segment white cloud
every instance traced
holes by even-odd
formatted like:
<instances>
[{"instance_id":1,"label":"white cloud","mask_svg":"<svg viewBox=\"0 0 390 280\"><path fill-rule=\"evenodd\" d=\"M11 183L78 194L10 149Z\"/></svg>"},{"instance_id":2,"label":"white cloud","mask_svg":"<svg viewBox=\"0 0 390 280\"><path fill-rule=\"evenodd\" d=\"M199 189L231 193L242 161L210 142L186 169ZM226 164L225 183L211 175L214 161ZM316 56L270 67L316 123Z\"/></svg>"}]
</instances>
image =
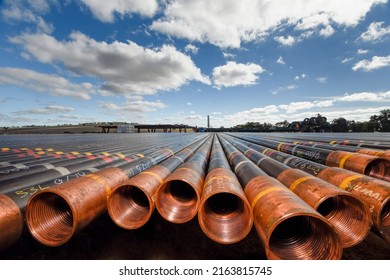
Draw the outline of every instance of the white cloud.
<instances>
[{"instance_id":1,"label":"white cloud","mask_svg":"<svg viewBox=\"0 0 390 280\"><path fill-rule=\"evenodd\" d=\"M358 49L357 53L360 54L367 54L368 52L368 50L360 49Z\"/></svg>"},{"instance_id":2,"label":"white cloud","mask_svg":"<svg viewBox=\"0 0 390 280\"><path fill-rule=\"evenodd\" d=\"M325 84L323 83L327 83L328 80L327 77L317 77L316 80L320 83Z\"/></svg>"},{"instance_id":3,"label":"white cloud","mask_svg":"<svg viewBox=\"0 0 390 280\"><path fill-rule=\"evenodd\" d=\"M274 95L281 93L280 92L293 90L298 88L298 86L294 84L290 84L292 85L285 86L281 86L271 92ZM297 76L293 79L296 79L298 77L299 80L299 76Z\"/></svg>"},{"instance_id":4,"label":"white cloud","mask_svg":"<svg viewBox=\"0 0 390 280\"><path fill-rule=\"evenodd\" d=\"M359 38L360 39L364 41L378 41L389 35L390 35L390 26L384 27L382 27L384 23L385 22L372 22L369 26L367 31L361 34Z\"/></svg>"},{"instance_id":5,"label":"white cloud","mask_svg":"<svg viewBox=\"0 0 390 280\"><path fill-rule=\"evenodd\" d=\"M186 117L183 119L190 120L200 120L204 119L204 117L200 115L191 115Z\"/></svg>"},{"instance_id":6,"label":"white cloud","mask_svg":"<svg viewBox=\"0 0 390 280\"><path fill-rule=\"evenodd\" d=\"M218 88L225 87L229 87L242 85L246 86L255 84L257 79L259 78L259 74L263 73L265 71L260 65L252 63L243 64L234 62L229 60L226 65L215 67L212 73L213 77L213 81L214 85Z\"/></svg>"},{"instance_id":7,"label":"white cloud","mask_svg":"<svg viewBox=\"0 0 390 280\"><path fill-rule=\"evenodd\" d=\"M322 36L330 36L334 31L333 26L343 26L348 27L357 25L376 4L387 3L387 0L313 0L309 1L303 0L290 1L286 0L239 0L199 0L195 1L187 0L180 1L165 1L166 5L162 17L152 22L151 29L160 32L176 37L201 42L208 42L223 48L239 48L242 42L257 41L263 39L271 33L282 29L287 26L296 26L296 30L301 31L307 35L317 33ZM293 40L288 38L283 42L291 44Z\"/></svg>"},{"instance_id":8,"label":"white cloud","mask_svg":"<svg viewBox=\"0 0 390 280\"><path fill-rule=\"evenodd\" d=\"M355 58L349 57L344 59L340 62L342 62L344 64L349 62L353 60Z\"/></svg>"},{"instance_id":9,"label":"white cloud","mask_svg":"<svg viewBox=\"0 0 390 280\"><path fill-rule=\"evenodd\" d=\"M113 22L115 13L121 16L129 15L133 13L139 14L143 16L150 17L154 16L158 9L158 4L156 0L141 0L143 1L135 0L81 0L91 11L94 16L98 19L104 22Z\"/></svg>"},{"instance_id":10,"label":"white cloud","mask_svg":"<svg viewBox=\"0 0 390 280\"><path fill-rule=\"evenodd\" d=\"M298 40L293 37L294 36L288 35L287 37L283 36L278 36L274 37L275 41L276 41L281 44L285 46L290 46L294 45L297 41Z\"/></svg>"},{"instance_id":11,"label":"white cloud","mask_svg":"<svg viewBox=\"0 0 390 280\"><path fill-rule=\"evenodd\" d=\"M19 111L16 113L24 115L36 114L41 115L46 115L62 113L66 113L71 112L75 110L73 107L69 107L57 105L48 105L43 108L32 109L28 110Z\"/></svg>"},{"instance_id":12,"label":"white cloud","mask_svg":"<svg viewBox=\"0 0 390 280\"><path fill-rule=\"evenodd\" d=\"M333 105L333 101L329 100L324 100L326 101L317 101L311 102L313 101L292 102L288 104L279 105L278 107L281 109L285 110L288 113L293 113L297 111L309 109L317 107L321 108L322 107L329 107Z\"/></svg>"},{"instance_id":13,"label":"white cloud","mask_svg":"<svg viewBox=\"0 0 390 280\"><path fill-rule=\"evenodd\" d=\"M43 16L50 11L50 5L58 3L54 0L50 1L42 0L38 0L34 1L30 0L5 0L3 6L0 6L0 15L8 22L16 23L19 22L25 22L34 24L37 32L46 33L50 34L54 31L54 27L51 23L47 23L43 18Z\"/></svg>"},{"instance_id":14,"label":"white cloud","mask_svg":"<svg viewBox=\"0 0 390 280\"><path fill-rule=\"evenodd\" d=\"M282 56L279 56L279 57L276 62L279 64L280 64L284 65L285 64L284 60Z\"/></svg>"},{"instance_id":15,"label":"white cloud","mask_svg":"<svg viewBox=\"0 0 390 280\"><path fill-rule=\"evenodd\" d=\"M390 91L386 91L388 92L373 93L375 92L362 92L358 93L346 94L342 97L338 97L334 100L340 101L349 102L381 102L385 101L386 102L390 102Z\"/></svg>"},{"instance_id":16,"label":"white cloud","mask_svg":"<svg viewBox=\"0 0 390 280\"><path fill-rule=\"evenodd\" d=\"M192 106L193 105L192 102L187 102L188 107L189 106Z\"/></svg>"},{"instance_id":17,"label":"white cloud","mask_svg":"<svg viewBox=\"0 0 390 280\"><path fill-rule=\"evenodd\" d=\"M390 66L390 54L389 56L383 57L379 56L375 56L370 60L363 60L356 63L352 68L354 71L361 70L367 72L368 72L381 68Z\"/></svg>"},{"instance_id":18,"label":"white cloud","mask_svg":"<svg viewBox=\"0 0 390 280\"><path fill-rule=\"evenodd\" d=\"M75 84L64 78L59 76L41 73L32 70L20 68L15 68L5 67L0 69L0 85L14 85L30 89L39 92L57 96L64 96L87 100L91 98L91 95L95 93L93 86L89 83Z\"/></svg>"},{"instance_id":19,"label":"white cloud","mask_svg":"<svg viewBox=\"0 0 390 280\"><path fill-rule=\"evenodd\" d=\"M199 50L199 48L194 45L190 44L189 44L185 46L185 52L190 53L197 54Z\"/></svg>"},{"instance_id":20,"label":"white cloud","mask_svg":"<svg viewBox=\"0 0 390 280\"><path fill-rule=\"evenodd\" d=\"M99 42L79 32L75 32L70 35L70 41L59 41L53 37L45 34L25 34L9 39L13 43L22 45L27 53L43 63L61 63L67 69L79 75L96 77L104 81L101 90L107 93L123 93L153 94L159 91L177 89L188 82L193 80L208 84L210 84L209 78L202 75L200 69L196 67L190 57L176 50L175 46L165 45L159 48L149 49L130 41L126 43L115 41L111 43Z\"/></svg>"},{"instance_id":21,"label":"white cloud","mask_svg":"<svg viewBox=\"0 0 390 280\"><path fill-rule=\"evenodd\" d=\"M163 109L167 107L166 104L165 104L160 101L155 101L153 102L141 100L131 101L132 100L127 100L122 104L118 105L114 103L110 102L99 102L99 107L100 107L107 110L114 111L118 113L118 111L122 111L119 114L128 113L126 114L141 113L155 112L158 109Z\"/></svg>"},{"instance_id":22,"label":"white cloud","mask_svg":"<svg viewBox=\"0 0 390 280\"><path fill-rule=\"evenodd\" d=\"M230 59L235 58L235 55L231 53L224 51L223 52L223 57L227 59Z\"/></svg>"}]
</instances>

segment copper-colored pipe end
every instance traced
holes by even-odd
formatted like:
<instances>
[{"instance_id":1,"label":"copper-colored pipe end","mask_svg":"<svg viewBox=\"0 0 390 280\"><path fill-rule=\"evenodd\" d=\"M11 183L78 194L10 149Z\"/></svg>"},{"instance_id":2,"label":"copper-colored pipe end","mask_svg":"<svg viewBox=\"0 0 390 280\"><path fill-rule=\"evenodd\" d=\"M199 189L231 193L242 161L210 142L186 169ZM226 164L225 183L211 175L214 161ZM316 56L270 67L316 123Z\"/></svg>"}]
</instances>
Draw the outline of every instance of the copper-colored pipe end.
<instances>
[{"instance_id":1,"label":"copper-colored pipe end","mask_svg":"<svg viewBox=\"0 0 390 280\"><path fill-rule=\"evenodd\" d=\"M163 218L173 223L184 223L189 221L197 215L200 199L200 194L203 184L203 178L197 169L191 169L191 165L185 164L186 167L180 167L168 176L157 192L155 200L157 210Z\"/></svg>"},{"instance_id":2,"label":"copper-colored pipe end","mask_svg":"<svg viewBox=\"0 0 390 280\"><path fill-rule=\"evenodd\" d=\"M370 231L371 225L371 215L367 206L358 198L346 191L342 190L327 182L297 169L287 169L279 175L277 179L287 186L296 194L327 219L332 225L338 234L342 243L344 248L348 248L357 245L365 239Z\"/></svg>"},{"instance_id":3,"label":"copper-colored pipe end","mask_svg":"<svg viewBox=\"0 0 390 280\"><path fill-rule=\"evenodd\" d=\"M198 213L198 218L199 224L204 233L213 241L224 244L230 244L238 242L245 238L251 230L253 222L253 214L249 203L243 191L241 186L233 172L223 168L218 168L210 171L206 177Z\"/></svg>"},{"instance_id":4,"label":"copper-colored pipe end","mask_svg":"<svg viewBox=\"0 0 390 280\"><path fill-rule=\"evenodd\" d=\"M106 210L107 199L111 192L111 188L120 183L127 177L126 174L118 169L110 169L103 172L100 171L78 178L52 188L46 189L33 195L27 203L25 216L29 231L37 241L47 246L53 247L62 245L71 239L74 234L88 225L93 220Z\"/></svg>"},{"instance_id":5,"label":"copper-colored pipe end","mask_svg":"<svg viewBox=\"0 0 390 280\"><path fill-rule=\"evenodd\" d=\"M344 151L332 151L328 156L326 160L326 165L333 167L339 167L356 172L362 174L368 175L375 178L390 181L390 161L384 158L371 155L357 153L353 153Z\"/></svg>"},{"instance_id":6,"label":"copper-colored pipe end","mask_svg":"<svg viewBox=\"0 0 390 280\"><path fill-rule=\"evenodd\" d=\"M388 242L390 243L390 195L382 204L382 206L380 210L379 209L380 215L378 218L379 222L378 223L377 230L382 237Z\"/></svg>"},{"instance_id":7,"label":"copper-colored pipe end","mask_svg":"<svg viewBox=\"0 0 390 280\"><path fill-rule=\"evenodd\" d=\"M161 184L163 179L169 174L169 171L165 168L161 166L155 166L141 173L130 179L123 185L119 186L113 190L107 204L109 214L112 220L119 226L125 229L137 229L147 223L153 213L154 207L154 202L153 197Z\"/></svg>"},{"instance_id":8,"label":"copper-colored pipe end","mask_svg":"<svg viewBox=\"0 0 390 280\"><path fill-rule=\"evenodd\" d=\"M254 225L258 234L265 246L267 257L269 259L339 259L342 257L343 247L341 241L331 225L327 220L278 181L267 176L257 176L250 181L245 187L245 192L252 207L254 219Z\"/></svg>"},{"instance_id":9,"label":"copper-colored pipe end","mask_svg":"<svg viewBox=\"0 0 390 280\"><path fill-rule=\"evenodd\" d=\"M17 242L20 238L22 233L23 227L23 220L22 215L18 206L12 199L5 195L0 194L0 251L8 248Z\"/></svg>"}]
</instances>

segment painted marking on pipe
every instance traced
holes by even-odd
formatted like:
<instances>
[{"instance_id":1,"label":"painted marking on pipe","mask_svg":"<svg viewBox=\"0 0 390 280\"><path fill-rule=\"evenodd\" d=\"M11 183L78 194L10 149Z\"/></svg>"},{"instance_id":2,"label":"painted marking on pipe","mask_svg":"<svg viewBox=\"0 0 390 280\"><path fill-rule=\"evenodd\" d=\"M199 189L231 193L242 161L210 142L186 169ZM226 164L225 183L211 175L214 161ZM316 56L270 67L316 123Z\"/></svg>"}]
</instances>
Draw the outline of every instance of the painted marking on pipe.
<instances>
[{"instance_id":1,"label":"painted marking on pipe","mask_svg":"<svg viewBox=\"0 0 390 280\"><path fill-rule=\"evenodd\" d=\"M53 168L60 173L61 173L62 176L65 176L70 174L70 172L67 168L63 167L55 167L57 168Z\"/></svg>"},{"instance_id":2,"label":"painted marking on pipe","mask_svg":"<svg viewBox=\"0 0 390 280\"><path fill-rule=\"evenodd\" d=\"M281 147L285 144L282 142L278 144L277 149L279 151L281 151Z\"/></svg>"},{"instance_id":3,"label":"painted marking on pipe","mask_svg":"<svg viewBox=\"0 0 390 280\"><path fill-rule=\"evenodd\" d=\"M154 177L159 181L160 185L163 184L163 179L158 175L152 172L148 171L145 171L140 174L146 174L150 175Z\"/></svg>"},{"instance_id":4,"label":"painted marking on pipe","mask_svg":"<svg viewBox=\"0 0 390 280\"><path fill-rule=\"evenodd\" d=\"M263 160L268 159L268 157L264 157L260 159L256 164L258 167L259 165Z\"/></svg>"},{"instance_id":5,"label":"painted marking on pipe","mask_svg":"<svg viewBox=\"0 0 390 280\"><path fill-rule=\"evenodd\" d=\"M138 156L140 158L144 158L145 157L144 154L139 153L135 155Z\"/></svg>"},{"instance_id":6,"label":"painted marking on pipe","mask_svg":"<svg viewBox=\"0 0 390 280\"><path fill-rule=\"evenodd\" d=\"M331 141L328 143L332 145L337 143L337 141Z\"/></svg>"},{"instance_id":7,"label":"painted marking on pipe","mask_svg":"<svg viewBox=\"0 0 390 280\"><path fill-rule=\"evenodd\" d=\"M213 181L220 179L226 179L230 182L233 182L233 180L231 180L231 177L222 175L218 176L216 176L211 178L204 183L204 186L206 186L212 182Z\"/></svg>"},{"instance_id":8,"label":"painted marking on pipe","mask_svg":"<svg viewBox=\"0 0 390 280\"><path fill-rule=\"evenodd\" d=\"M35 148L35 150L40 151L44 149L41 148Z\"/></svg>"},{"instance_id":9,"label":"painted marking on pipe","mask_svg":"<svg viewBox=\"0 0 390 280\"><path fill-rule=\"evenodd\" d=\"M295 149L301 146L299 145L295 146L292 150L292 154L291 152L292 155L297 155L295 153Z\"/></svg>"},{"instance_id":10,"label":"painted marking on pipe","mask_svg":"<svg viewBox=\"0 0 390 280\"><path fill-rule=\"evenodd\" d=\"M61 155L65 153L61 151L57 151L58 152L54 152L56 153L54 154Z\"/></svg>"},{"instance_id":11,"label":"painted marking on pipe","mask_svg":"<svg viewBox=\"0 0 390 280\"><path fill-rule=\"evenodd\" d=\"M20 163L16 164L14 164L14 168L15 167L18 169L27 169L29 168L25 165Z\"/></svg>"},{"instance_id":12,"label":"painted marking on pipe","mask_svg":"<svg viewBox=\"0 0 390 280\"><path fill-rule=\"evenodd\" d=\"M0 166L7 167L7 166L11 166L12 165L8 162L0 162Z\"/></svg>"},{"instance_id":13,"label":"painted marking on pipe","mask_svg":"<svg viewBox=\"0 0 390 280\"><path fill-rule=\"evenodd\" d=\"M273 187L269 187L264 190L259 192L254 198L251 204L251 208L253 209L254 208L256 204L259 200L261 198L265 195L271 192L276 190L280 190L282 188L279 186L275 186Z\"/></svg>"},{"instance_id":14,"label":"painted marking on pipe","mask_svg":"<svg viewBox=\"0 0 390 280\"><path fill-rule=\"evenodd\" d=\"M191 149L187 148L183 149L183 151L188 150L190 152L189 155L190 156L191 156L193 155L193 151Z\"/></svg>"},{"instance_id":15,"label":"painted marking on pipe","mask_svg":"<svg viewBox=\"0 0 390 280\"><path fill-rule=\"evenodd\" d=\"M86 152L83 154L91 156L93 154L90 152Z\"/></svg>"},{"instance_id":16,"label":"painted marking on pipe","mask_svg":"<svg viewBox=\"0 0 390 280\"><path fill-rule=\"evenodd\" d=\"M11 149L9 148L2 148L2 151L9 151Z\"/></svg>"},{"instance_id":17,"label":"painted marking on pipe","mask_svg":"<svg viewBox=\"0 0 390 280\"><path fill-rule=\"evenodd\" d=\"M46 149L46 151L51 152L55 150L51 148L47 148L49 149Z\"/></svg>"},{"instance_id":18,"label":"painted marking on pipe","mask_svg":"<svg viewBox=\"0 0 390 280\"><path fill-rule=\"evenodd\" d=\"M244 161L246 160L240 162L235 166L234 171L234 173L236 173L238 168L241 164L247 163L249 161Z\"/></svg>"},{"instance_id":19,"label":"painted marking on pipe","mask_svg":"<svg viewBox=\"0 0 390 280\"><path fill-rule=\"evenodd\" d=\"M126 156L121 153L116 153L116 155L120 157L122 159L126 158Z\"/></svg>"},{"instance_id":20,"label":"painted marking on pipe","mask_svg":"<svg viewBox=\"0 0 390 280\"><path fill-rule=\"evenodd\" d=\"M294 141L293 144L297 145L297 144L301 143L298 141Z\"/></svg>"},{"instance_id":21,"label":"painted marking on pipe","mask_svg":"<svg viewBox=\"0 0 390 280\"><path fill-rule=\"evenodd\" d=\"M172 158L176 158L183 163L184 163L184 160L181 158L175 155L173 156L172 157Z\"/></svg>"},{"instance_id":22,"label":"painted marking on pipe","mask_svg":"<svg viewBox=\"0 0 390 280\"><path fill-rule=\"evenodd\" d=\"M349 177L342 181L340 185L338 187L344 190L346 190L346 189L349 185L351 181L362 178L364 176L362 175L354 175L350 177Z\"/></svg>"},{"instance_id":23,"label":"painted marking on pipe","mask_svg":"<svg viewBox=\"0 0 390 280\"><path fill-rule=\"evenodd\" d=\"M271 149L267 148L265 150L264 149L262 153L265 154Z\"/></svg>"},{"instance_id":24,"label":"painted marking on pipe","mask_svg":"<svg viewBox=\"0 0 390 280\"><path fill-rule=\"evenodd\" d=\"M90 169L85 169L87 170L93 172L91 173L97 172L100 170L96 168L88 168Z\"/></svg>"},{"instance_id":25,"label":"painted marking on pipe","mask_svg":"<svg viewBox=\"0 0 390 280\"><path fill-rule=\"evenodd\" d=\"M291 157L288 157L284 162L283 160L283 164L287 165L289 161L290 161L294 158Z\"/></svg>"},{"instance_id":26,"label":"painted marking on pipe","mask_svg":"<svg viewBox=\"0 0 390 280\"><path fill-rule=\"evenodd\" d=\"M28 148L21 148L19 149L23 151L30 150Z\"/></svg>"},{"instance_id":27,"label":"painted marking on pipe","mask_svg":"<svg viewBox=\"0 0 390 280\"><path fill-rule=\"evenodd\" d=\"M101 153L105 156L110 156L111 154L107 152L103 152Z\"/></svg>"},{"instance_id":28,"label":"painted marking on pipe","mask_svg":"<svg viewBox=\"0 0 390 280\"><path fill-rule=\"evenodd\" d=\"M297 186L298 185L303 182L312 178L314 177L311 176L306 176L302 177L294 181L289 187L290 190L293 191L294 191L294 190Z\"/></svg>"},{"instance_id":29,"label":"painted marking on pipe","mask_svg":"<svg viewBox=\"0 0 390 280\"><path fill-rule=\"evenodd\" d=\"M340 168L344 168L345 163L348 159L350 157L354 154L353 153L349 153L343 157L340 162L339 165Z\"/></svg>"},{"instance_id":30,"label":"painted marking on pipe","mask_svg":"<svg viewBox=\"0 0 390 280\"><path fill-rule=\"evenodd\" d=\"M72 151L74 152L71 152L71 154L75 155L79 155L80 153L76 151Z\"/></svg>"}]
</instances>

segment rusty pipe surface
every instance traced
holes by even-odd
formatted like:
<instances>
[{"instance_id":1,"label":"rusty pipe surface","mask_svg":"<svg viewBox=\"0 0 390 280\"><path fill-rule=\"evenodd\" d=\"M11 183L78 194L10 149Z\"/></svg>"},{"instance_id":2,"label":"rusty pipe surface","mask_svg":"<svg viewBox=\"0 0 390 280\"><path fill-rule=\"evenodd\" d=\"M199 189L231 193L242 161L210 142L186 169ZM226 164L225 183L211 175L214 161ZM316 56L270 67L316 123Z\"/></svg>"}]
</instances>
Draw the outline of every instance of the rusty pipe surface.
<instances>
[{"instance_id":1,"label":"rusty pipe surface","mask_svg":"<svg viewBox=\"0 0 390 280\"><path fill-rule=\"evenodd\" d=\"M16 204L12 199L5 195L0 194L0 213L3 213L0 216L0 251L6 249L14 244L18 241L22 234L23 228L23 221L22 214L19 208Z\"/></svg>"},{"instance_id":2,"label":"rusty pipe surface","mask_svg":"<svg viewBox=\"0 0 390 280\"><path fill-rule=\"evenodd\" d=\"M207 140L188 161L182 164L172 173L166 178L156 193L156 207L159 213L162 217L170 222L179 224L187 222L194 218L198 211L200 199L204 181L207 163L209 158L212 141L212 137L209 137Z\"/></svg>"},{"instance_id":3,"label":"rusty pipe surface","mask_svg":"<svg viewBox=\"0 0 390 280\"><path fill-rule=\"evenodd\" d=\"M198 215L198 222L203 232L211 239L216 242L224 244L230 244L235 243L245 238L251 230L253 222L253 214L248 200L235 174L231 171L230 166L227 160L217 136L214 136L214 140L211 152L208 173L205 180L199 206Z\"/></svg>"},{"instance_id":4,"label":"rusty pipe surface","mask_svg":"<svg viewBox=\"0 0 390 280\"><path fill-rule=\"evenodd\" d=\"M293 168L296 169L302 170L334 185L353 194L365 203L368 207L371 213L371 217L373 225L373 230L384 239L390 243L390 186L389 182L381 180L336 167L330 167L298 157L281 152L259 145L255 145L252 143L248 146L268 156Z\"/></svg>"},{"instance_id":5,"label":"rusty pipe surface","mask_svg":"<svg viewBox=\"0 0 390 280\"><path fill-rule=\"evenodd\" d=\"M27 204L26 213L26 221L31 234L41 243L48 246L58 246L65 243L77 232L86 226L93 220L105 211L107 206L107 200L112 190L119 185L123 184L127 179L153 166L170 157L176 152L182 149L181 147L175 151L168 149L161 149L159 153L153 158L143 158L130 163L124 164L119 167L109 168L81 177L58 186L46 189L32 196Z\"/></svg>"},{"instance_id":6,"label":"rusty pipe surface","mask_svg":"<svg viewBox=\"0 0 390 280\"><path fill-rule=\"evenodd\" d=\"M245 185L244 190L252 209L254 217L254 225L260 239L264 245L268 259L340 259L342 255L343 249L340 239L329 222L321 215L277 180L269 176L228 142L228 141L221 137L221 142L230 163L242 185Z\"/></svg>"},{"instance_id":7,"label":"rusty pipe surface","mask_svg":"<svg viewBox=\"0 0 390 280\"><path fill-rule=\"evenodd\" d=\"M167 159L160 164L152 167L131 178L122 185L117 186L112 192L107 202L108 212L112 220L119 226L126 229L135 229L141 227L150 219L155 207L155 195L158 189L161 185L166 177L175 170L178 166L186 161L199 147L206 140L202 139L187 147L173 156Z\"/></svg>"},{"instance_id":8,"label":"rusty pipe surface","mask_svg":"<svg viewBox=\"0 0 390 280\"><path fill-rule=\"evenodd\" d=\"M282 183L327 219L333 225L341 240L344 248L348 248L356 245L363 241L370 232L371 222L371 216L368 207L359 199L350 193L314 176L297 169L293 169L247 146L244 142L229 138L230 142L269 175L275 178Z\"/></svg>"},{"instance_id":9,"label":"rusty pipe surface","mask_svg":"<svg viewBox=\"0 0 390 280\"><path fill-rule=\"evenodd\" d=\"M289 143L255 137L235 136L245 140L258 144L283 152L300 157L332 167L335 166L373 177L378 179L389 180L390 172L390 164L389 160L380 157L342 151L335 151L319 148L303 146L298 144Z\"/></svg>"}]
</instances>

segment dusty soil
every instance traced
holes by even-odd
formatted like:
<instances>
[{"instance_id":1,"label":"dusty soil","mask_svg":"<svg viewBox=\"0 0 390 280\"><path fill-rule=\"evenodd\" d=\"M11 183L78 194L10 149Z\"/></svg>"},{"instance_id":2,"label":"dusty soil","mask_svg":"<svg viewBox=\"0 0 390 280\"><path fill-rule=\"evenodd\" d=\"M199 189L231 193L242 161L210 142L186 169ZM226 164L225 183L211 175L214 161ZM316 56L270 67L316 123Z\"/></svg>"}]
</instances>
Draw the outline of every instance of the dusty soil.
<instances>
[{"instance_id":1,"label":"dusty soil","mask_svg":"<svg viewBox=\"0 0 390 280\"><path fill-rule=\"evenodd\" d=\"M181 225L171 223L165 220L155 211L148 223L139 229L130 231L122 229L115 225L106 213L92 224L64 245L56 248L52 248L44 246L35 241L29 234L25 234L16 245L4 252L0 253L0 259L25 260L40 260L45 259L68 260L82 259L93 260L123 260L127 259L142 260L222 260L226 259L245 260L254 259L265 260L266 256L261 243L254 229L250 233L245 239L235 244L225 245L217 243L209 239L201 230L196 217L189 222ZM343 259L354 260L390 260L390 244L371 232L368 237L360 244L352 248L344 250Z\"/></svg>"}]
</instances>

